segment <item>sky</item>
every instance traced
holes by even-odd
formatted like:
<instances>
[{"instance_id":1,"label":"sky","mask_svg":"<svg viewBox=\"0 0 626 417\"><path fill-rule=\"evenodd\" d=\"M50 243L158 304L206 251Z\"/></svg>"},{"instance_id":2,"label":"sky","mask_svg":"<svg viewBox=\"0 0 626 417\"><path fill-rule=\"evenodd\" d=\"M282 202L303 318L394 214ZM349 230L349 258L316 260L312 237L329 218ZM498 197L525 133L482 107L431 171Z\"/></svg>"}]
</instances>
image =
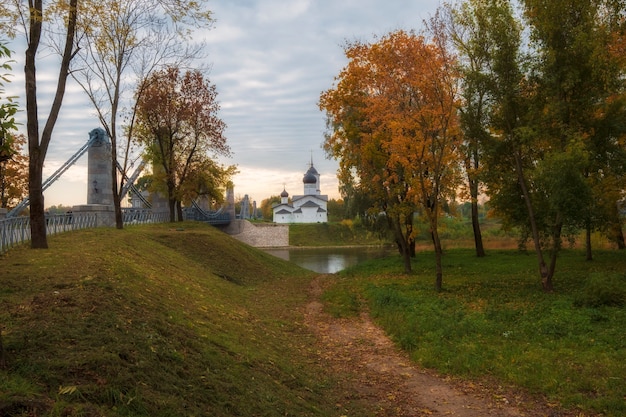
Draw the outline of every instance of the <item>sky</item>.
<instances>
[{"instance_id":1,"label":"sky","mask_svg":"<svg viewBox=\"0 0 626 417\"><path fill-rule=\"evenodd\" d=\"M217 88L221 119L228 125L225 135L233 153L231 158L220 160L226 165L237 165L239 173L234 177L234 192L236 199L247 195L259 205L263 199L280 194L284 187L291 195L303 193L302 179L311 161L321 176L321 192L332 198L340 198L337 177L338 161L327 158L322 146L326 129L324 113L319 110L318 103L321 92L333 88L335 78L347 63L342 49L346 41L371 42L375 37L400 29L422 30L424 20L433 15L438 5L439 0L207 0L215 21L211 30L196 34L196 38L206 41L206 56L201 64L210 68L208 78ZM97 119L83 91L71 79L49 150L44 169L44 180L73 155L88 140L88 132L98 126ZM85 155L45 192L45 206L58 205L70 206L87 203L87 156ZM49 103L48 95L54 90L56 75L44 65L38 67L40 107L44 110ZM23 50L14 48L14 79L7 91L22 96L23 82ZM25 102L20 96L19 103L25 108Z\"/></svg>"}]
</instances>

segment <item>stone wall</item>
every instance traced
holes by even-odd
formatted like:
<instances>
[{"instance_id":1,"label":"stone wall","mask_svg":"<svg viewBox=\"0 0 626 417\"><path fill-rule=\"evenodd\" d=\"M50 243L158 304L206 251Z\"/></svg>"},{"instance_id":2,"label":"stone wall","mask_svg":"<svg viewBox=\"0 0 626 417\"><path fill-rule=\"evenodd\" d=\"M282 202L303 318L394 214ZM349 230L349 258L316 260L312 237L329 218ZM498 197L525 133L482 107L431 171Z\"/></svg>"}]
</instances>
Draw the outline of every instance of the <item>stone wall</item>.
<instances>
[{"instance_id":1,"label":"stone wall","mask_svg":"<svg viewBox=\"0 0 626 417\"><path fill-rule=\"evenodd\" d=\"M246 220L237 219L232 221L225 231L233 237L251 246L258 247L284 247L289 246L289 226L284 224L264 223L254 224Z\"/></svg>"},{"instance_id":2,"label":"stone wall","mask_svg":"<svg viewBox=\"0 0 626 417\"><path fill-rule=\"evenodd\" d=\"M108 227L115 227L115 214L113 205L91 204L86 205L76 205L72 207L72 212L78 214L82 213L87 214L96 214L97 218L97 222L96 226L99 227L105 226Z\"/></svg>"}]
</instances>

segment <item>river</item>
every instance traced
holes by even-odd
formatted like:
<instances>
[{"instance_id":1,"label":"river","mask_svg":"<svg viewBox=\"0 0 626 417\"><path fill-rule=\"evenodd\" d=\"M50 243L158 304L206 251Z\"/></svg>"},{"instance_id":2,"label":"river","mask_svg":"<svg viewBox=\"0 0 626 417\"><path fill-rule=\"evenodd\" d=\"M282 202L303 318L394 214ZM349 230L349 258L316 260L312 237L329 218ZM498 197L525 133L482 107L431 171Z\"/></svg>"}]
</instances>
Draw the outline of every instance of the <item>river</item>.
<instances>
[{"instance_id":1,"label":"river","mask_svg":"<svg viewBox=\"0 0 626 417\"><path fill-rule=\"evenodd\" d=\"M390 253L390 249L379 247L323 247L321 248L282 248L264 249L264 251L280 258L294 263L304 268L320 273L334 273L340 271L363 261L383 257Z\"/></svg>"}]
</instances>

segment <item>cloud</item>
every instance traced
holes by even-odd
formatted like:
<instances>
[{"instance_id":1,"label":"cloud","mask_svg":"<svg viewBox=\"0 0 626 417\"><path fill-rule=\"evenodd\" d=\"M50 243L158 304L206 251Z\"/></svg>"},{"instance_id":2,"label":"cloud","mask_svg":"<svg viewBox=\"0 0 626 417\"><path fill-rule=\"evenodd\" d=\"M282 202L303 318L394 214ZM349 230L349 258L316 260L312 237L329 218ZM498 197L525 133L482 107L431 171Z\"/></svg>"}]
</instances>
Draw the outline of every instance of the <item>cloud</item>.
<instances>
[{"instance_id":1,"label":"cloud","mask_svg":"<svg viewBox=\"0 0 626 417\"><path fill-rule=\"evenodd\" d=\"M324 139L325 125L324 115L317 106L321 92L333 86L334 78L346 63L342 47L346 41L367 41L396 29L421 29L423 19L435 12L438 0L248 0L226 1L209 0L208 5L216 20L213 29L198 32L196 38L206 43L207 60L199 64L210 67L209 79L217 88L221 107L220 116L227 124L226 136L234 154L233 159L220 159L221 163L238 165L240 172L234 179L236 195L248 195L257 202L281 192L284 184L290 194L302 193L302 177L311 159L322 176L322 193L338 197L336 174L338 162L327 160L321 146ZM90 104L78 86L70 80L67 95L49 151L47 169L60 165L86 142L88 132L99 125ZM56 71L52 57L49 65L40 66L39 79L43 118L55 87ZM15 82L10 86L14 90L23 89L23 74L17 70ZM85 203L86 193L75 193L68 205ZM21 68L23 57L16 55L14 68ZM72 168L71 180L82 177ZM55 196L66 192L55 186ZM20 45L13 50L24 51ZM79 161L77 170L85 163Z\"/></svg>"}]
</instances>

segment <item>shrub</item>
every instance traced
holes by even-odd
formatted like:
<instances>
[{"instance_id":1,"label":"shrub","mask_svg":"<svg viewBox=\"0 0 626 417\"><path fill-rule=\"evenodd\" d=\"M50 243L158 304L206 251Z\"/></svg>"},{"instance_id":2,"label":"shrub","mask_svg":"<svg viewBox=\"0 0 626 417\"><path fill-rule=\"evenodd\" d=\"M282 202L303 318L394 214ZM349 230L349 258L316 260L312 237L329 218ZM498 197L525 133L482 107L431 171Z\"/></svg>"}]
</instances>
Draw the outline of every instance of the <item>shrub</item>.
<instances>
[{"instance_id":1,"label":"shrub","mask_svg":"<svg viewBox=\"0 0 626 417\"><path fill-rule=\"evenodd\" d=\"M610 306L622 306L626 305L626 275L618 273L591 273L576 301L577 306L591 307Z\"/></svg>"}]
</instances>

